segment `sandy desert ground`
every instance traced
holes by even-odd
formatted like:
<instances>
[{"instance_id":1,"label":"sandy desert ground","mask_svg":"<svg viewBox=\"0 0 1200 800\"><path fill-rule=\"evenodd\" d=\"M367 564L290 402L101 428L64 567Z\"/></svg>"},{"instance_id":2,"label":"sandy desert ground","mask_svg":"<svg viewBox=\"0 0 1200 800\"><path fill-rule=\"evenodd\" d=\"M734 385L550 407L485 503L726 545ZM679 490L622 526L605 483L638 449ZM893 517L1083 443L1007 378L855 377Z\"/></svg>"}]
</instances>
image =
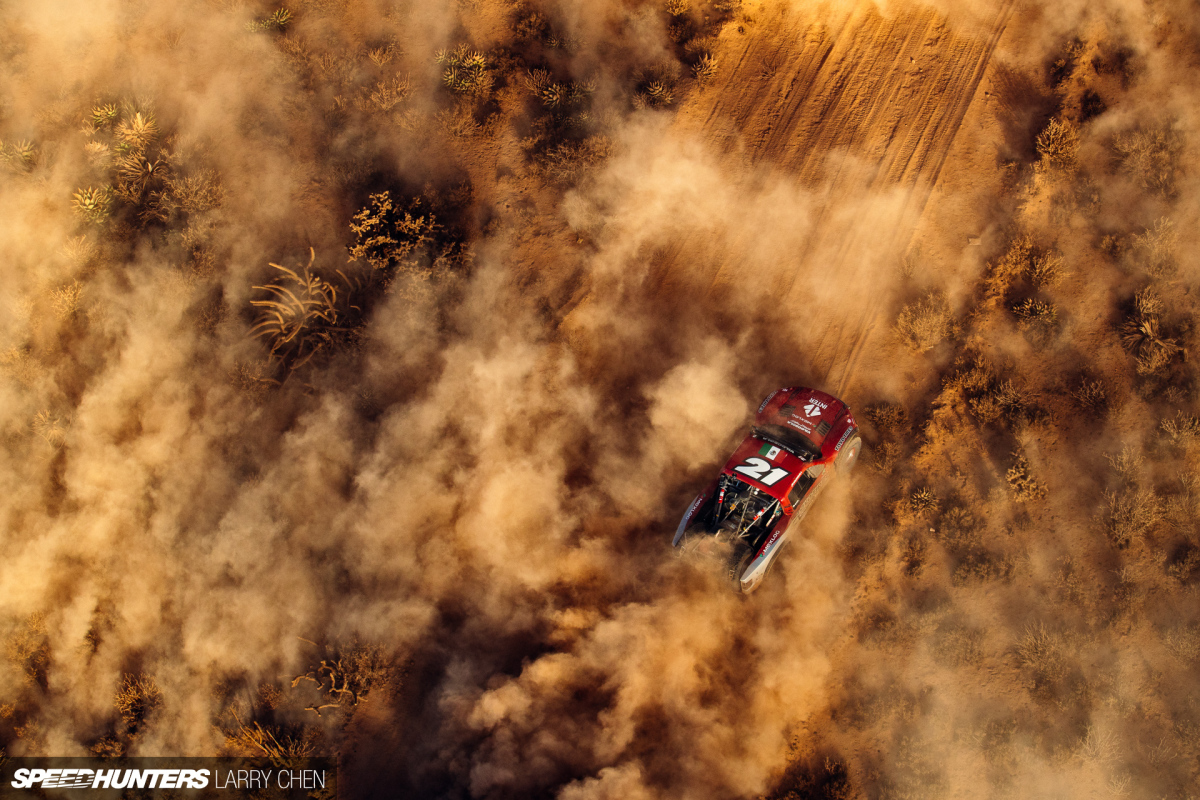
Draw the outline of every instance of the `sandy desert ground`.
<instances>
[{"instance_id":1,"label":"sandy desert ground","mask_svg":"<svg viewBox=\"0 0 1200 800\"><path fill-rule=\"evenodd\" d=\"M546 798L1192 798L1200 795L1200 390L1195 369L1198 14L1184 0L1003 0L668 0L247 3L237 0L0 5L0 537L0 755L336 755L343 797ZM673 557L669 539L687 503L741 437L760 398L781 385L816 385L847 400L862 425L867 451L852 477L826 494L761 590L738 598L712 572Z\"/></svg>"}]
</instances>

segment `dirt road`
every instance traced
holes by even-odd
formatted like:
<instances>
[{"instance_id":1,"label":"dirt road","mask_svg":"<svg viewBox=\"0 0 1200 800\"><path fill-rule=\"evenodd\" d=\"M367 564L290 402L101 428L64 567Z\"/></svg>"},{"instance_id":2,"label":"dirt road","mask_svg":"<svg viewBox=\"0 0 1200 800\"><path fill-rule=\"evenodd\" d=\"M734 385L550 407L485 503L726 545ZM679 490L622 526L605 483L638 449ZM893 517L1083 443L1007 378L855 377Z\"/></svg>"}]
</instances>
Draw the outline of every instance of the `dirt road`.
<instances>
[{"instance_id":1,"label":"dirt road","mask_svg":"<svg viewBox=\"0 0 1200 800\"><path fill-rule=\"evenodd\" d=\"M720 69L711 86L696 94L680 114L680 127L699 133L749 171L766 163L792 174L823 197L804 246L791 263L779 264L776 274L751 276L797 313L806 313L808 276L832 274L844 289L862 294L857 313L809 320L811 372L839 396L852 392L862 356L888 328L883 322L885 294L871 291L871 273L882 263L901 264L931 194L941 175L1014 8L1009 0L974 30L953 29L933 8L893 6L886 18L871 4L857 4L852 12L806 11L785 8L761 11L751 24L728 26L721 39ZM700 267L709 271L711 293L731 281L743 279L740 262L732 255ZM695 262L679 260L673 269L696 270Z\"/></svg>"}]
</instances>

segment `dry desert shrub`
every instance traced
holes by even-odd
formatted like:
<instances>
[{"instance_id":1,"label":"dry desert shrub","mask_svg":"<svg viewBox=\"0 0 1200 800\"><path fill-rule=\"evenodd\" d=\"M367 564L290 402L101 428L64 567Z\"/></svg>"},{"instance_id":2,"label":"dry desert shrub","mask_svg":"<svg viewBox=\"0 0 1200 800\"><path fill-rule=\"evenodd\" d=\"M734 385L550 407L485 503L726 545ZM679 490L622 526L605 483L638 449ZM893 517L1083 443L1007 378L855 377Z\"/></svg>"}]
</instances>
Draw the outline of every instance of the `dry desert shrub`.
<instances>
[{"instance_id":1,"label":"dry desert shrub","mask_svg":"<svg viewBox=\"0 0 1200 800\"><path fill-rule=\"evenodd\" d=\"M1019 328L1039 338L1045 339L1052 334L1057 326L1058 320L1057 309L1054 304L1048 301L1030 298L1023 301L1013 306L1012 311L1017 318Z\"/></svg>"},{"instance_id":2,"label":"dry desert shrub","mask_svg":"<svg viewBox=\"0 0 1200 800\"><path fill-rule=\"evenodd\" d=\"M1171 444L1180 447L1187 447L1194 443L1200 435L1200 418L1177 411L1176 416L1172 419L1163 420L1159 426Z\"/></svg>"},{"instance_id":3,"label":"dry desert shrub","mask_svg":"<svg viewBox=\"0 0 1200 800\"><path fill-rule=\"evenodd\" d=\"M1036 138L1036 147L1038 159L1035 169L1042 173L1065 178L1073 177L1078 168L1078 153L1080 142L1078 128L1071 121L1057 118L1051 120L1046 127Z\"/></svg>"},{"instance_id":4,"label":"dry desert shrub","mask_svg":"<svg viewBox=\"0 0 1200 800\"><path fill-rule=\"evenodd\" d=\"M1000 298L1007 292L1011 285L1028 272L1033 256L1034 250L1032 240L1028 235L1022 235L1014 238L1002 256L994 263L989 264L987 276L984 283L987 296L993 298Z\"/></svg>"},{"instance_id":5,"label":"dry desert shrub","mask_svg":"<svg viewBox=\"0 0 1200 800\"><path fill-rule=\"evenodd\" d=\"M1141 538L1164 518L1164 503L1157 493L1151 489L1129 487L1119 491L1106 491L1104 495L1107 534L1116 546L1124 547Z\"/></svg>"},{"instance_id":6,"label":"dry desert shrub","mask_svg":"<svg viewBox=\"0 0 1200 800\"><path fill-rule=\"evenodd\" d=\"M1013 453L1014 463L1006 473L1006 479L1015 500L1020 503L1026 503L1044 498L1047 490L1045 484L1039 481L1033 476L1025 454L1018 451Z\"/></svg>"},{"instance_id":7,"label":"dry desert shrub","mask_svg":"<svg viewBox=\"0 0 1200 800\"><path fill-rule=\"evenodd\" d=\"M265 724L251 720L249 725L242 721L239 715L234 712L235 728L226 734L225 739L226 746L238 752L267 757L275 766L287 766L298 760L313 756L316 752L316 745L320 738L320 731L313 728L302 726L296 729L286 729L282 726Z\"/></svg>"},{"instance_id":8,"label":"dry desert shrub","mask_svg":"<svg viewBox=\"0 0 1200 800\"><path fill-rule=\"evenodd\" d=\"M549 148L534 161L535 171L550 182L562 186L574 185L586 174L611 156L613 149L611 140L602 135L594 135L580 141L566 141Z\"/></svg>"},{"instance_id":9,"label":"dry desert shrub","mask_svg":"<svg viewBox=\"0 0 1200 800\"><path fill-rule=\"evenodd\" d=\"M401 671L393 658L380 647L353 644L344 648L336 650L327 658L320 660L319 664L293 680L290 685L295 688L302 684L311 684L315 689L316 700L304 709L322 716L322 711L334 709L350 712L373 691L387 687L395 689L401 677Z\"/></svg>"},{"instance_id":10,"label":"dry desert shrub","mask_svg":"<svg viewBox=\"0 0 1200 800\"><path fill-rule=\"evenodd\" d=\"M1012 379L991 381L985 390L974 394L968 398L968 407L977 420L984 424L999 422L1015 423L1029 418L1029 403L1025 392L1021 390Z\"/></svg>"},{"instance_id":11,"label":"dry desert shrub","mask_svg":"<svg viewBox=\"0 0 1200 800\"><path fill-rule=\"evenodd\" d=\"M299 272L275 263L269 265L281 273L276 282L253 287L269 295L267 299L252 300L251 305L263 309L258 322L250 331L251 335L266 339L270 346L270 356L294 370L305 364L324 348L334 343L340 335L347 331L353 313L360 310L349 301L352 287L350 280L339 269L338 273L343 283L342 293L330 282L312 273L311 268L315 259L315 251L310 249L310 263Z\"/></svg>"},{"instance_id":12,"label":"dry desert shrub","mask_svg":"<svg viewBox=\"0 0 1200 800\"><path fill-rule=\"evenodd\" d=\"M1150 375L1159 371L1169 363L1175 355L1186 353L1176 337L1168 335L1162 317L1165 311L1165 306L1161 298L1153 288L1148 287L1135 294L1132 311L1119 328L1122 343L1135 357L1136 368L1139 375Z\"/></svg>"},{"instance_id":13,"label":"dry desert shrub","mask_svg":"<svg viewBox=\"0 0 1200 800\"><path fill-rule=\"evenodd\" d=\"M927 352L955 334L953 317L948 303L942 293L931 292L922 299L903 308L898 316L895 326L896 334L905 345L915 352Z\"/></svg>"},{"instance_id":14,"label":"dry desert shrub","mask_svg":"<svg viewBox=\"0 0 1200 800\"><path fill-rule=\"evenodd\" d=\"M1149 275L1157 277L1170 274L1174 271L1178 237L1173 221L1165 217L1157 220L1153 228L1146 228L1143 233L1132 236L1132 253Z\"/></svg>"},{"instance_id":15,"label":"dry desert shrub","mask_svg":"<svg viewBox=\"0 0 1200 800\"><path fill-rule=\"evenodd\" d=\"M114 704L127 735L132 739L138 735L149 717L163 702L163 694L151 676L143 674L135 675L127 675L123 677L121 689L114 696Z\"/></svg>"},{"instance_id":16,"label":"dry desert shrub","mask_svg":"<svg viewBox=\"0 0 1200 800\"><path fill-rule=\"evenodd\" d=\"M1066 274L1063 258L1055 253L1041 253L1033 256L1028 267L1027 274L1032 284L1038 288L1049 288L1059 283Z\"/></svg>"},{"instance_id":17,"label":"dry desert shrub","mask_svg":"<svg viewBox=\"0 0 1200 800\"><path fill-rule=\"evenodd\" d=\"M1132 131L1115 135L1113 142L1113 148L1121 163L1121 168L1146 190L1153 191L1165 196L1170 196L1175 192L1180 159L1183 151L1183 135L1167 126Z\"/></svg>"},{"instance_id":18,"label":"dry desert shrub","mask_svg":"<svg viewBox=\"0 0 1200 800\"><path fill-rule=\"evenodd\" d=\"M1171 628L1162 635L1163 645L1171 654L1185 662L1192 662L1200 657L1200 628L1194 625L1182 625Z\"/></svg>"},{"instance_id":19,"label":"dry desert shrub","mask_svg":"<svg viewBox=\"0 0 1200 800\"><path fill-rule=\"evenodd\" d=\"M1028 688L1036 699L1045 700L1067 676L1071 666L1065 645L1061 636L1048 630L1042 623L1028 627L1016 648L1017 661L1030 674L1031 682Z\"/></svg>"},{"instance_id":20,"label":"dry desert shrub","mask_svg":"<svg viewBox=\"0 0 1200 800\"><path fill-rule=\"evenodd\" d=\"M413 198L403 210L393 201L389 191L370 195L368 204L352 217L350 228L356 239L349 249L350 261L366 261L374 270L385 272L415 266L418 259L433 242L435 234L440 228L433 213L423 209L421 198Z\"/></svg>"},{"instance_id":21,"label":"dry desert shrub","mask_svg":"<svg viewBox=\"0 0 1200 800\"><path fill-rule=\"evenodd\" d=\"M44 618L41 614L35 614L27 619L5 640L5 658L22 673L24 682L28 685L46 686L51 653L49 637Z\"/></svg>"},{"instance_id":22,"label":"dry desert shrub","mask_svg":"<svg viewBox=\"0 0 1200 800\"><path fill-rule=\"evenodd\" d=\"M1107 413L1109 405L1108 389L1106 384L1103 380L1091 378L1085 375L1070 392L1070 396L1081 411L1091 416L1100 417Z\"/></svg>"}]
</instances>

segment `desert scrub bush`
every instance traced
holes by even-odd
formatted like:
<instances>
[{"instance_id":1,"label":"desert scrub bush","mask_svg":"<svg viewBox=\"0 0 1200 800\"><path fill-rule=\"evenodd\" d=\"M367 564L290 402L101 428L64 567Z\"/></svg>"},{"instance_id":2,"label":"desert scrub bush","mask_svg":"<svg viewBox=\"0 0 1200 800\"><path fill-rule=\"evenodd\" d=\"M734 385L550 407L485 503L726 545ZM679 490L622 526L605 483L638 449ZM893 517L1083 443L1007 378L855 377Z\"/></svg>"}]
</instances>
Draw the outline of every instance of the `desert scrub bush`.
<instances>
[{"instance_id":1,"label":"desert scrub bush","mask_svg":"<svg viewBox=\"0 0 1200 800\"><path fill-rule=\"evenodd\" d=\"M163 694L151 676L126 674L123 678L121 687L114 697L114 703L126 735L130 738L135 738L141 731L150 715L163 704Z\"/></svg>"},{"instance_id":2,"label":"desert scrub bush","mask_svg":"<svg viewBox=\"0 0 1200 800\"><path fill-rule=\"evenodd\" d=\"M1026 503L1044 498L1047 490L1045 484L1037 480L1033 475L1027 459L1023 453L1018 451L1013 453L1014 461L1012 465L1008 470L1005 477L1014 498L1018 503Z\"/></svg>"},{"instance_id":3,"label":"desert scrub bush","mask_svg":"<svg viewBox=\"0 0 1200 800\"><path fill-rule=\"evenodd\" d=\"M234 723L232 731L225 731L225 745L235 752L267 757L275 766L284 767L292 765L295 761L313 756L316 752L321 736L320 730L306 726L295 726L265 725L255 720L249 720L250 725L243 721L237 713L233 711Z\"/></svg>"},{"instance_id":4,"label":"desert scrub bush","mask_svg":"<svg viewBox=\"0 0 1200 800\"><path fill-rule=\"evenodd\" d=\"M1141 538L1164 518L1164 504L1158 494L1151 489L1129 487L1120 491L1106 491L1104 495L1106 531L1114 544L1119 547L1125 547Z\"/></svg>"},{"instance_id":5,"label":"desert scrub bush","mask_svg":"<svg viewBox=\"0 0 1200 800\"><path fill-rule=\"evenodd\" d=\"M663 6L669 16L681 16L687 14L690 9L690 0L665 0Z\"/></svg>"},{"instance_id":6,"label":"desert scrub bush","mask_svg":"<svg viewBox=\"0 0 1200 800\"><path fill-rule=\"evenodd\" d=\"M410 91L410 79L405 75L379 80L368 89L364 88L355 99L355 106L361 111L378 111L386 114L409 97Z\"/></svg>"},{"instance_id":7,"label":"desert scrub bush","mask_svg":"<svg viewBox=\"0 0 1200 800\"><path fill-rule=\"evenodd\" d=\"M1160 296L1152 287L1147 287L1135 294L1131 312L1118 328L1121 340L1126 349L1134 355L1136 368L1139 375L1151 375L1158 372L1170 362L1175 354L1187 354L1177 338L1169 335L1162 319L1166 307Z\"/></svg>"},{"instance_id":8,"label":"desert scrub bush","mask_svg":"<svg viewBox=\"0 0 1200 800\"><path fill-rule=\"evenodd\" d=\"M952 337L956 333L952 314L948 303L942 293L931 292L920 300L905 306L899 314L894 329L900 341L912 350L919 353L929 351L945 340Z\"/></svg>"},{"instance_id":9,"label":"desert scrub bush","mask_svg":"<svg viewBox=\"0 0 1200 800\"><path fill-rule=\"evenodd\" d=\"M1109 406L1108 388L1104 381L1086 376L1081 377L1075 387L1070 390L1070 396L1079 410L1091 416L1100 417L1107 413Z\"/></svg>"},{"instance_id":10,"label":"desert scrub bush","mask_svg":"<svg viewBox=\"0 0 1200 800\"><path fill-rule=\"evenodd\" d=\"M451 50L443 49L434 54L436 62L443 67L443 84L452 91L458 94L474 96L483 96L489 93L492 83L487 57L483 54L473 50L465 44L461 44Z\"/></svg>"},{"instance_id":11,"label":"desert scrub bush","mask_svg":"<svg viewBox=\"0 0 1200 800\"><path fill-rule=\"evenodd\" d=\"M1169 219L1164 217L1157 220L1153 228L1147 228L1142 233L1133 236L1131 257L1137 260L1149 275L1157 277L1172 273L1176 267L1175 260L1178 238L1174 223Z\"/></svg>"},{"instance_id":12,"label":"desert scrub bush","mask_svg":"<svg viewBox=\"0 0 1200 800\"><path fill-rule=\"evenodd\" d=\"M60 320L68 320L75 316L82 307L83 287L78 280L74 280L70 283L50 291L50 300L55 316Z\"/></svg>"},{"instance_id":13,"label":"desert scrub bush","mask_svg":"<svg viewBox=\"0 0 1200 800\"><path fill-rule=\"evenodd\" d=\"M1064 262L1061 257L1053 253L1041 253L1033 256L1030 261L1027 270L1028 277L1032 284L1039 289L1053 287L1061 281L1065 274Z\"/></svg>"},{"instance_id":14,"label":"desert scrub bush","mask_svg":"<svg viewBox=\"0 0 1200 800\"><path fill-rule=\"evenodd\" d=\"M866 417L873 425L881 436L894 437L902 435L908 431L910 426L907 412L903 405L882 402L869 405L864 412Z\"/></svg>"},{"instance_id":15,"label":"desert scrub bush","mask_svg":"<svg viewBox=\"0 0 1200 800\"><path fill-rule=\"evenodd\" d=\"M1027 671L1031 680L1027 687L1033 697L1043 701L1048 699L1068 675L1071 669L1071 664L1064 641L1061 636L1051 632L1042 623L1028 627L1016 647L1017 662Z\"/></svg>"},{"instance_id":16,"label":"desert scrub bush","mask_svg":"<svg viewBox=\"0 0 1200 800\"><path fill-rule=\"evenodd\" d=\"M1023 301L1013 306L1012 311L1017 318L1020 329L1044 338L1051 334L1056 329L1058 321L1057 310L1054 304L1048 301L1030 298Z\"/></svg>"},{"instance_id":17,"label":"desert scrub bush","mask_svg":"<svg viewBox=\"0 0 1200 800\"><path fill-rule=\"evenodd\" d=\"M605 135L595 135L579 141L568 141L552 146L534 160L534 171L548 182L562 186L574 185L581 177L608 159L613 151L612 142Z\"/></svg>"},{"instance_id":18,"label":"desert scrub bush","mask_svg":"<svg viewBox=\"0 0 1200 800\"><path fill-rule=\"evenodd\" d=\"M26 685L36 685L46 688L51 651L49 638L44 618L40 613L29 617L8 636L5 642L5 657L20 672Z\"/></svg>"},{"instance_id":19,"label":"desert scrub bush","mask_svg":"<svg viewBox=\"0 0 1200 800\"><path fill-rule=\"evenodd\" d=\"M311 684L316 700L304 708L322 717L322 711L334 709L350 713L373 691L388 688L395 689L402 677L402 671L394 659L381 646L368 646L355 643L343 648L336 649L326 658L291 682L292 688Z\"/></svg>"},{"instance_id":20,"label":"desert scrub bush","mask_svg":"<svg viewBox=\"0 0 1200 800\"><path fill-rule=\"evenodd\" d=\"M1179 447L1187 447L1194 443L1200 435L1200 419L1194 416L1178 412L1174 418L1161 421L1160 427L1167 440L1173 445Z\"/></svg>"},{"instance_id":21,"label":"desert scrub bush","mask_svg":"<svg viewBox=\"0 0 1200 800\"><path fill-rule=\"evenodd\" d=\"M385 273L400 269L416 267L418 259L432 243L439 226L432 212L423 210L421 198L412 199L403 211L393 200L389 191L370 195L368 204L355 214L349 226L356 239L349 249L350 261L365 261L373 269Z\"/></svg>"},{"instance_id":22,"label":"desert scrub bush","mask_svg":"<svg viewBox=\"0 0 1200 800\"><path fill-rule=\"evenodd\" d=\"M275 282L253 287L269 295L267 299L252 300L250 305L263 310L250 335L267 339L270 346L270 355L293 371L308 362L321 350L334 343L346 333L353 314L361 310L349 301L354 286L344 273L337 271L343 283L342 293L330 282L312 273L311 268L315 259L315 251L310 249L310 263L299 272L275 263L269 265L281 273Z\"/></svg>"},{"instance_id":23,"label":"desert scrub bush","mask_svg":"<svg viewBox=\"0 0 1200 800\"><path fill-rule=\"evenodd\" d=\"M1027 235L1014 237L1002 256L993 263L989 263L984 284L987 296L994 298L1002 297L1008 290L1012 284L1026 274L1031 264L1034 253L1032 239Z\"/></svg>"},{"instance_id":24,"label":"desert scrub bush","mask_svg":"<svg viewBox=\"0 0 1200 800\"><path fill-rule=\"evenodd\" d=\"M1027 235L1019 235L1013 239L1001 257L994 262L988 264L987 275L984 281L985 294L990 298L1002 298L1014 284L1024 280L1037 289L1049 288L1059 283L1066 274L1065 265L1062 258L1056 253L1035 247L1032 238Z\"/></svg>"},{"instance_id":25,"label":"desert scrub bush","mask_svg":"<svg viewBox=\"0 0 1200 800\"><path fill-rule=\"evenodd\" d=\"M1028 420L1030 416L1026 394L1010 379L994 381L986 390L968 398L968 407L977 420L985 424L1001 421L1013 423L1024 420Z\"/></svg>"},{"instance_id":26,"label":"desert scrub bush","mask_svg":"<svg viewBox=\"0 0 1200 800\"><path fill-rule=\"evenodd\" d=\"M1035 143L1038 159L1035 169L1040 173L1065 178L1073 177L1078 168L1079 133L1077 128L1071 121L1057 118L1051 120L1037 137Z\"/></svg>"},{"instance_id":27,"label":"desert scrub bush","mask_svg":"<svg viewBox=\"0 0 1200 800\"><path fill-rule=\"evenodd\" d=\"M1184 143L1182 134L1167 127L1143 129L1117 134L1113 140L1113 149L1124 171L1128 174L1144 189L1168 196L1175 194L1178 170Z\"/></svg>"}]
</instances>

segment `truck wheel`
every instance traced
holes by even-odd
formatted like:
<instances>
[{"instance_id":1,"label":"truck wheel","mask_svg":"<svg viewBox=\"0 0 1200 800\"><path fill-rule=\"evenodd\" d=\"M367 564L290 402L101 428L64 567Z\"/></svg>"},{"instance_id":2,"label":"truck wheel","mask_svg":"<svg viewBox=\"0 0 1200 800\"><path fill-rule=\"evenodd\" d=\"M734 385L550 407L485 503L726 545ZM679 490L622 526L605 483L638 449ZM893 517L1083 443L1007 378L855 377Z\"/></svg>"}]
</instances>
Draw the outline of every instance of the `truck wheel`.
<instances>
[{"instance_id":1,"label":"truck wheel","mask_svg":"<svg viewBox=\"0 0 1200 800\"><path fill-rule=\"evenodd\" d=\"M753 561L754 551L749 544L744 541L738 541L735 546L728 562L727 577L737 592L742 592L741 579L746 568Z\"/></svg>"},{"instance_id":2,"label":"truck wheel","mask_svg":"<svg viewBox=\"0 0 1200 800\"><path fill-rule=\"evenodd\" d=\"M835 468L838 473L842 475L848 475L857 461L862 449L862 441L860 436L856 432L846 441L838 454L835 464Z\"/></svg>"}]
</instances>

